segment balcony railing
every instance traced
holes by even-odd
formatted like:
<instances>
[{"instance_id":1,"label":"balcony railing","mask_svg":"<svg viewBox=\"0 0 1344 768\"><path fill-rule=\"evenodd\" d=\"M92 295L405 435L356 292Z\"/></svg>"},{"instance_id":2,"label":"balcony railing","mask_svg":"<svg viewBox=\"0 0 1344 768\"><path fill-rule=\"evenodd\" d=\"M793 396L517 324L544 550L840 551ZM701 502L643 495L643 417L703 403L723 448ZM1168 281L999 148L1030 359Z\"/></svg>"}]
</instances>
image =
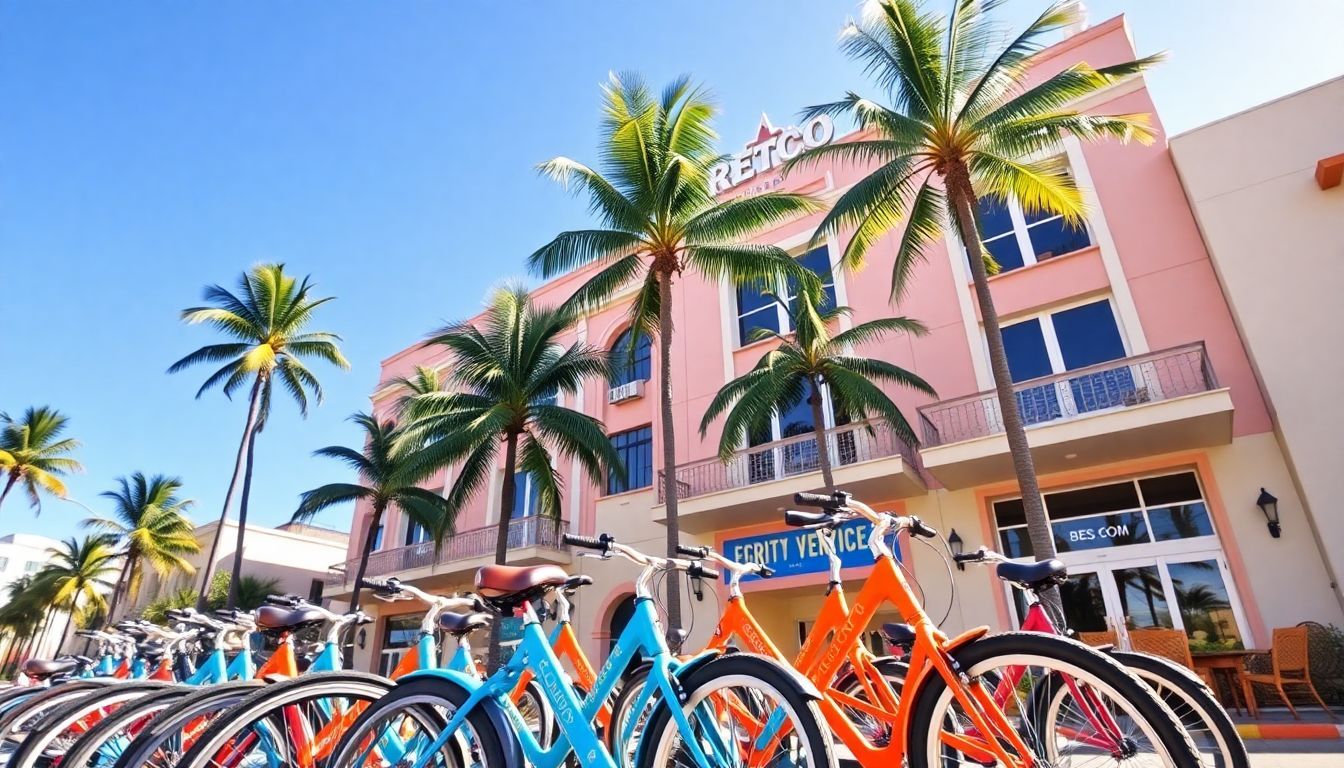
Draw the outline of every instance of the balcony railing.
<instances>
[{"instance_id":1,"label":"balcony railing","mask_svg":"<svg viewBox=\"0 0 1344 768\"><path fill-rule=\"evenodd\" d=\"M370 554L366 572L367 577L388 576L423 568L494 555L499 526L489 526L459 532L444 541L436 556L435 542L429 541L391 549L378 550ZM508 548L536 547L563 550L561 536L567 529L567 522L536 516L514 519L509 525ZM331 585L340 585L353 578L358 569L359 561L355 559L332 566L325 581Z\"/></svg>"},{"instance_id":2,"label":"balcony railing","mask_svg":"<svg viewBox=\"0 0 1344 768\"><path fill-rule=\"evenodd\" d=\"M815 436L810 433L747 448L734 454L726 462L716 457L679 465L676 469L678 499L685 499L726 490L750 487L757 484L820 471L820 457ZM914 450L885 422L860 422L829 429L824 434L829 457L833 468L900 455L913 466L918 466ZM664 503L661 471L656 482L658 503Z\"/></svg>"},{"instance_id":3,"label":"balcony railing","mask_svg":"<svg viewBox=\"0 0 1344 768\"><path fill-rule=\"evenodd\" d=\"M1020 383L1014 387L1019 411L1026 427L1120 410L1135 406L1213 390L1217 385L1203 342L1109 362ZM993 435L1005 431L996 392L989 391L921 407L919 411L924 445L930 447Z\"/></svg>"}]
</instances>

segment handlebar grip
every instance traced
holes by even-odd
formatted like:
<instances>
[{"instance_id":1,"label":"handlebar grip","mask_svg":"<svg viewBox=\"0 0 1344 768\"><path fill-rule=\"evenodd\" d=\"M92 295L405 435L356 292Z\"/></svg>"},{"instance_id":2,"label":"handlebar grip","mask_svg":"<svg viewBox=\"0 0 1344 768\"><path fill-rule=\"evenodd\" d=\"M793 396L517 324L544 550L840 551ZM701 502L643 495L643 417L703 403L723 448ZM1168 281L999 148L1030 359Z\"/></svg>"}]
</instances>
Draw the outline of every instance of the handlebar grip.
<instances>
[{"instance_id":1,"label":"handlebar grip","mask_svg":"<svg viewBox=\"0 0 1344 768\"><path fill-rule=\"evenodd\" d=\"M978 562L983 559L983 553L979 552L973 552L971 553L953 554L953 561L959 563L965 563Z\"/></svg>"},{"instance_id":2,"label":"handlebar grip","mask_svg":"<svg viewBox=\"0 0 1344 768\"><path fill-rule=\"evenodd\" d=\"M562 541L568 545L595 550L604 553L608 552L610 544L616 540L613 537L605 533L596 538L567 533L562 535Z\"/></svg>"},{"instance_id":3,"label":"handlebar grip","mask_svg":"<svg viewBox=\"0 0 1344 768\"><path fill-rule=\"evenodd\" d=\"M832 509L836 504L836 499L829 495L799 492L794 494L794 499L795 503L801 506L807 506L825 509Z\"/></svg>"},{"instance_id":4,"label":"handlebar grip","mask_svg":"<svg viewBox=\"0 0 1344 768\"><path fill-rule=\"evenodd\" d=\"M772 578L775 574L774 570L763 564L759 564L759 569L756 574L762 578Z\"/></svg>"},{"instance_id":5,"label":"handlebar grip","mask_svg":"<svg viewBox=\"0 0 1344 768\"><path fill-rule=\"evenodd\" d=\"M710 549L706 546L690 547L683 545L678 545L677 550L678 554L697 559L702 559L708 557Z\"/></svg>"},{"instance_id":6,"label":"handlebar grip","mask_svg":"<svg viewBox=\"0 0 1344 768\"><path fill-rule=\"evenodd\" d=\"M721 576L717 569L698 563L693 563L688 570L688 574L693 577L697 577L712 580L718 580Z\"/></svg>"},{"instance_id":7,"label":"handlebar grip","mask_svg":"<svg viewBox=\"0 0 1344 768\"><path fill-rule=\"evenodd\" d=\"M824 512L808 512L793 510L786 510L784 517L785 524L792 527L811 527L831 525L837 523L831 514Z\"/></svg>"},{"instance_id":8,"label":"handlebar grip","mask_svg":"<svg viewBox=\"0 0 1344 768\"><path fill-rule=\"evenodd\" d=\"M366 578L360 580L359 585L362 588L382 592L396 592L397 590L389 581Z\"/></svg>"},{"instance_id":9,"label":"handlebar grip","mask_svg":"<svg viewBox=\"0 0 1344 768\"><path fill-rule=\"evenodd\" d=\"M925 538L935 538L939 535L935 529L925 523L917 517L913 517L910 530L913 535L919 536Z\"/></svg>"}]
</instances>

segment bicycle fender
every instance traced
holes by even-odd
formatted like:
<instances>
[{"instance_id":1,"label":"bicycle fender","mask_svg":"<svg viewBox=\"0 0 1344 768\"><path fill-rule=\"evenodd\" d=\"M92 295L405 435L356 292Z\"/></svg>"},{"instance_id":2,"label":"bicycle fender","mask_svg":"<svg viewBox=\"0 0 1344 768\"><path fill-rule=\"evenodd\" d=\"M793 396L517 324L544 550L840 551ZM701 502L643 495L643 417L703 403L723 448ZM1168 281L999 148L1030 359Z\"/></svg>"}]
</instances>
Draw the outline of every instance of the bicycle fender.
<instances>
[{"instance_id":1,"label":"bicycle fender","mask_svg":"<svg viewBox=\"0 0 1344 768\"><path fill-rule=\"evenodd\" d=\"M988 634L990 630L988 626L980 626L961 633L948 640L945 647L949 654L963 646Z\"/></svg>"},{"instance_id":2,"label":"bicycle fender","mask_svg":"<svg viewBox=\"0 0 1344 768\"><path fill-rule=\"evenodd\" d=\"M493 698L486 696L479 704L489 719L492 726L501 737L502 744L506 752L506 765L511 766L524 766L526 762L513 723ZM428 669L412 672L399 679L407 681L425 678L432 678L449 682L459 686L474 694L482 686L478 680L462 672L445 669Z\"/></svg>"}]
</instances>

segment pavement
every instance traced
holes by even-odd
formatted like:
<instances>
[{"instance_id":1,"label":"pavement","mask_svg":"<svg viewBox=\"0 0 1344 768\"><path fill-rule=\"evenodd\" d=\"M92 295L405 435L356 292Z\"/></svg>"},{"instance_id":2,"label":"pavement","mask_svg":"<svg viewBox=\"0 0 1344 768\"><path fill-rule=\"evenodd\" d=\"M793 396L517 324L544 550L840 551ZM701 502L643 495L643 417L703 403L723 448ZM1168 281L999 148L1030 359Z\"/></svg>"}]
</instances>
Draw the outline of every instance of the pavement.
<instances>
[{"instance_id":1,"label":"pavement","mask_svg":"<svg viewBox=\"0 0 1344 768\"><path fill-rule=\"evenodd\" d=\"M1251 760L1251 768L1341 768L1344 764L1344 740L1318 740L1264 739L1262 740L1248 740L1246 744Z\"/></svg>"}]
</instances>

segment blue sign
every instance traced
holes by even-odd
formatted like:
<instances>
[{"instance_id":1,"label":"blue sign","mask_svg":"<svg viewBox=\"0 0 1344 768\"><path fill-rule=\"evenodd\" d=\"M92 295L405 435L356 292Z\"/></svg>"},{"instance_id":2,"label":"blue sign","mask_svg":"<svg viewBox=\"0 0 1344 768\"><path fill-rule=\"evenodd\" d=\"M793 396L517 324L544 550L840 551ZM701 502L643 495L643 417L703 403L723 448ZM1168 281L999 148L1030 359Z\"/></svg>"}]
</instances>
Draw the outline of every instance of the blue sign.
<instances>
[{"instance_id":1,"label":"blue sign","mask_svg":"<svg viewBox=\"0 0 1344 768\"><path fill-rule=\"evenodd\" d=\"M829 560L819 541L820 534L814 530L787 528L780 531L740 538L726 539L723 543L723 553L727 558L741 562L759 562L774 570L776 577L825 572L829 571ZM850 520L837 528L832 540L843 567L870 567L873 563L873 558L867 544L873 526L866 519ZM759 578L752 575L744 577L744 581ZM899 551L893 545L893 550L899 558Z\"/></svg>"}]
</instances>

